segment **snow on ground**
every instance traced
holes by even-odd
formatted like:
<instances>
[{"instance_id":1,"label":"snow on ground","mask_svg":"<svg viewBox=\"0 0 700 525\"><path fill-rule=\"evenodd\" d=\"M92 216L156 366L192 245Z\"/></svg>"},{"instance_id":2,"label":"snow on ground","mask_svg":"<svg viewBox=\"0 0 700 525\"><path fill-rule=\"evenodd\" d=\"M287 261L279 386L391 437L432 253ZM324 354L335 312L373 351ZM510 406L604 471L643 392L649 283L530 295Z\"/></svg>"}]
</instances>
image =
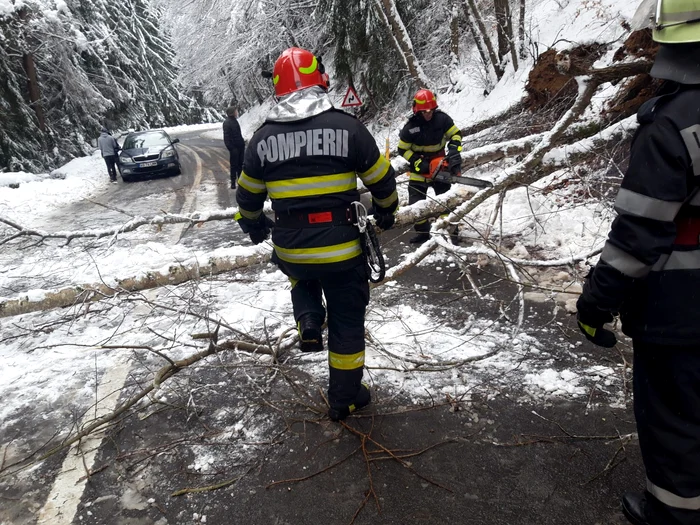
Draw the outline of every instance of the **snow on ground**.
<instances>
[{"instance_id":1,"label":"snow on ground","mask_svg":"<svg viewBox=\"0 0 700 525\"><path fill-rule=\"evenodd\" d=\"M366 326L374 341L367 349L368 380L384 386L406 402L422 402L438 393L467 397L479 385L522 384L525 394L541 400L587 395L591 382L608 387L618 381L619 369L585 365L563 371L553 367L555 351L574 357L575 346L562 339L559 348L544 347L533 334L522 332L513 337L513 325L474 316L460 330L441 323L437 315L400 299L410 292L395 283L373 293L375 297L400 297L391 304L371 304ZM0 320L0 357L4 366L0 376L1 420L8 424L19 421L27 407L50 411L59 398L69 394L86 407L97 376L116 361L134 355L102 348L106 345L152 345L155 333L169 334L176 339L204 329L203 322L189 317L140 312L131 306L109 300L105 305L92 305L69 323L59 323L58 312L40 313ZM548 191L562 175L555 173L531 188L510 191L505 199L502 219L496 223L499 234L519 236L512 255L525 258L535 251L539 258L563 258L600 246L612 216L608 207L574 198L566 187ZM56 248L50 264L34 251L12 259L12 267L0 266L0 288L11 291L13 279L48 271L67 275L66 282L81 283L102 280L110 284L122 277L166 269L174 261L206 260L213 255L250 254L269 247L233 246L205 252L153 242L131 245L105 241L88 262L79 244ZM243 331L262 337L265 329L274 338L293 324L288 281L273 265L240 274L228 281L200 282L198 300L207 301L206 311ZM0 173L0 216L30 227L51 211L102 192L108 184L103 160L97 154L73 161L50 174ZM540 0L528 10L538 16L528 21L540 52L550 46L567 46L595 40L612 41L623 35L619 20L633 16L634 3L609 0L581 3L568 0ZM532 61L530 57L516 73L511 70L487 96L482 79L466 68L459 78L461 90L441 95L438 103L461 127L500 113L521 98ZM407 100L405 113L395 121L370 125L382 150L387 135L393 149L411 103ZM323 384L327 366L325 353L294 357ZM249 138L262 121L270 105L264 105L240 116L244 137ZM222 139L221 124L167 128L172 133L198 132L209 138ZM480 232L489 224L495 197L468 217ZM159 290L160 300L173 300L185 311L187 287ZM459 365L464 359L494 353L476 364L474 374L462 374ZM447 254L438 251L422 263L443 266L453 264ZM171 357L181 357L195 350L192 346L174 346ZM197 457L194 468L206 469L206 458ZM427 366L442 370L433 374L418 371ZM482 175L493 179L499 173L484 171ZM44 293L39 289L26 296L37 297ZM469 237L469 227L462 227L462 235Z\"/></svg>"}]
</instances>

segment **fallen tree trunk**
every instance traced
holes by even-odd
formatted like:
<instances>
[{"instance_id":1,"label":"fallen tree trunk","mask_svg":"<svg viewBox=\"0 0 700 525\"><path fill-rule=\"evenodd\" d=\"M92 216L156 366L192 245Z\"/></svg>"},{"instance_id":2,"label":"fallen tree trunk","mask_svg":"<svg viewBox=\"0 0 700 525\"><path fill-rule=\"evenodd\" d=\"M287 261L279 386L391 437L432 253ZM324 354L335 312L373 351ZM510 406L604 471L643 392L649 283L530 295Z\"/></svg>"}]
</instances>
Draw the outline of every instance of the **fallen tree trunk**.
<instances>
[{"instance_id":1,"label":"fallen tree trunk","mask_svg":"<svg viewBox=\"0 0 700 525\"><path fill-rule=\"evenodd\" d=\"M112 297L121 293L135 292L167 285L176 285L191 280L249 267L269 260L269 253L253 253L233 258L223 257L213 259L205 266L197 265L174 265L167 274L151 272L146 277L122 279L113 288L103 283L70 287L57 291L50 291L40 300L32 301L27 297L0 302L0 318L59 307L66 307ZM591 159L596 152L631 136L637 128L636 117L632 116L615 124L593 136L572 144L549 149L543 152L539 163L533 161L529 179L518 179L517 175L528 170L521 163L512 168L514 174L498 183L495 190L483 190L489 192L479 203L509 186L530 183L564 167ZM406 226L421 220L437 217L454 211L457 206L474 202L468 198L476 195L469 187L457 186L450 191L433 199L427 199L410 206L401 207L396 216L396 227ZM407 259L407 268L397 267L390 269L388 280L392 280L416 264L440 244L429 242ZM486 156L500 154L510 148L517 148L517 140L501 144L498 148L486 147L487 152L478 153L475 149L472 163ZM446 220L455 222L459 220L453 215ZM463 216L477 206L476 202ZM205 214L192 214L201 218Z\"/></svg>"},{"instance_id":2,"label":"fallen tree trunk","mask_svg":"<svg viewBox=\"0 0 700 525\"><path fill-rule=\"evenodd\" d=\"M247 267L269 260L269 253L259 253L231 258L211 258L206 265L194 264L188 266L182 265L172 265L167 273L151 272L140 278L127 278L120 280L113 286L103 283L97 283L67 287L56 291L47 291L40 300L32 300L27 297L0 302L0 318L55 308L73 306L114 297L120 294L140 291L168 285L177 285L188 281Z\"/></svg>"}]
</instances>

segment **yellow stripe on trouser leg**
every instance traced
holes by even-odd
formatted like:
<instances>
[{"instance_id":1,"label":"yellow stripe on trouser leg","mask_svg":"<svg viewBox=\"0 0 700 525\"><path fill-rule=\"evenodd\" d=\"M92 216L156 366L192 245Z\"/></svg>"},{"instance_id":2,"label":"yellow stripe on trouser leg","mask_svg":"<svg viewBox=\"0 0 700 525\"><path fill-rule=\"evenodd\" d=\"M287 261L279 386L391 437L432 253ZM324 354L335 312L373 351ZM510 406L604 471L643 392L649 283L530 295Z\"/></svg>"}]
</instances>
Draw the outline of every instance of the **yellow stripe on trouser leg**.
<instances>
[{"instance_id":1,"label":"yellow stripe on trouser leg","mask_svg":"<svg viewBox=\"0 0 700 525\"><path fill-rule=\"evenodd\" d=\"M340 370L355 370L364 366L365 358L365 350L354 354L340 354L332 352L329 352L329 367Z\"/></svg>"}]
</instances>

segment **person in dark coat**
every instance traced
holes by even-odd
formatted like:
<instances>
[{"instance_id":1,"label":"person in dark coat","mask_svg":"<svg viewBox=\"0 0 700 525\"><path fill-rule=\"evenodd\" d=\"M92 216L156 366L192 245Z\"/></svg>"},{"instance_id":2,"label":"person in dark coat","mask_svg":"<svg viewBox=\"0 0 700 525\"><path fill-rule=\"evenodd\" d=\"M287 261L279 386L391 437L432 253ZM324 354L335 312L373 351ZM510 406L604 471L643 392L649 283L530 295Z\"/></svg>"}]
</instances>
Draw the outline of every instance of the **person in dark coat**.
<instances>
[{"instance_id":1,"label":"person in dark coat","mask_svg":"<svg viewBox=\"0 0 700 525\"><path fill-rule=\"evenodd\" d=\"M369 286L355 210L359 197L357 176L371 192L376 223L383 230L393 225L398 202L394 169L380 152L372 135L358 119L334 108L326 91L328 83L321 62L311 53L298 47L284 51L275 64L273 74L278 102L248 145L236 195L239 208L238 223L256 244L266 240L270 232L270 222L262 212L265 200L269 194L275 215L272 237L274 248L272 259L290 279L294 315L298 328L302 351L323 351L322 328L327 313L329 359L328 415L333 420L342 420L354 411L367 406L371 399L369 388L362 381L365 353L364 317L369 298Z\"/></svg>"},{"instance_id":2,"label":"person in dark coat","mask_svg":"<svg viewBox=\"0 0 700 525\"><path fill-rule=\"evenodd\" d=\"M235 189L238 178L240 175L242 168L245 145L240 126L237 120L238 112L236 108L232 106L226 109L227 118L223 124L223 136L225 145L229 151L231 188Z\"/></svg>"},{"instance_id":3,"label":"person in dark coat","mask_svg":"<svg viewBox=\"0 0 700 525\"><path fill-rule=\"evenodd\" d=\"M626 493L622 499L622 508L629 521L636 525L700 525L700 116L700 23L697 9L700 4L678 0L662 0L657 9L653 37L660 45L650 75L666 81L659 96L648 101L640 109L637 116L640 126L633 140L628 170L623 178L615 205L618 215L613 224L599 261L586 280L582 294L577 303L579 327L590 342L603 347L613 347L616 342L615 333L603 327L619 313L623 332L632 338L634 355L633 395L640 449L646 472L645 493Z\"/></svg>"},{"instance_id":4,"label":"person in dark coat","mask_svg":"<svg viewBox=\"0 0 700 525\"><path fill-rule=\"evenodd\" d=\"M102 127L100 136L98 138L97 143L107 167L108 172L111 182L116 183L117 179L116 167L118 163L118 152L122 149L106 127Z\"/></svg>"}]
</instances>

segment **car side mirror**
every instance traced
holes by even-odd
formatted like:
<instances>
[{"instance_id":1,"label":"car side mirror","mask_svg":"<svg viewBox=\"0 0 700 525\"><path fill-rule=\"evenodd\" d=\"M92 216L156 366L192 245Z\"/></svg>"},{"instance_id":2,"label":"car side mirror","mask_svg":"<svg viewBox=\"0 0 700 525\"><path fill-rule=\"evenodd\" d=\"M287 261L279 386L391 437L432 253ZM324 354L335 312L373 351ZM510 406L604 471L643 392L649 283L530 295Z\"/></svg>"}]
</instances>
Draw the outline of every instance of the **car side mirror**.
<instances>
[{"instance_id":1,"label":"car side mirror","mask_svg":"<svg viewBox=\"0 0 700 525\"><path fill-rule=\"evenodd\" d=\"M178 138L176 138L172 140L172 144L175 144L180 142L180 139Z\"/></svg>"}]
</instances>

